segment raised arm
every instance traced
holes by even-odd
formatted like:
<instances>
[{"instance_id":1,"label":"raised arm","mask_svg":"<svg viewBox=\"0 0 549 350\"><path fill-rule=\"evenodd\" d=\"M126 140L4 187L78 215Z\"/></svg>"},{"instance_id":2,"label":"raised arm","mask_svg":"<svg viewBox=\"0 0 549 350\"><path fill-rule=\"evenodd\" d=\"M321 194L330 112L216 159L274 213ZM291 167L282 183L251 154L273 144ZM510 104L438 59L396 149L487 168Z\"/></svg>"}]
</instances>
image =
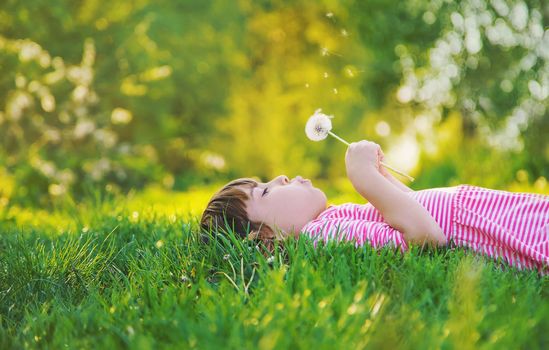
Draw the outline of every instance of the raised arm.
<instances>
[{"instance_id":1,"label":"raised arm","mask_svg":"<svg viewBox=\"0 0 549 350\"><path fill-rule=\"evenodd\" d=\"M374 207L380 211L383 217L388 224L403 233L407 242L421 244L425 243L441 245L446 243L446 238L440 227L428 211L413 198L397 187L381 174L379 170L380 154L380 149L377 144L367 141L362 141L350 144L346 154L346 161L347 175L357 192L370 202Z\"/></svg>"},{"instance_id":2,"label":"raised arm","mask_svg":"<svg viewBox=\"0 0 549 350\"><path fill-rule=\"evenodd\" d=\"M397 179L386 169L382 166L379 167L379 172L390 182L396 187L399 189L404 192L413 192L413 190ZM383 161L383 156L384 158L383 152L379 149L380 155L380 161Z\"/></svg>"}]
</instances>

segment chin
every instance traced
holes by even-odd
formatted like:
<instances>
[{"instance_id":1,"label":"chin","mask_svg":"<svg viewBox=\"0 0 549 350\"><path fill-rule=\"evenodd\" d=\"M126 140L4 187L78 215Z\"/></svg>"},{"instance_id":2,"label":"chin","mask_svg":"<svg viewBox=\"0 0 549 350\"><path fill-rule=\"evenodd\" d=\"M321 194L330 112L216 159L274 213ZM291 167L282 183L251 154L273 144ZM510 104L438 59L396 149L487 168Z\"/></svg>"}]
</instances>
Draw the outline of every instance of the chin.
<instances>
[{"instance_id":1,"label":"chin","mask_svg":"<svg viewBox=\"0 0 549 350\"><path fill-rule=\"evenodd\" d=\"M327 202L327 197L324 192L319 189L317 189L324 204L328 203Z\"/></svg>"},{"instance_id":2,"label":"chin","mask_svg":"<svg viewBox=\"0 0 549 350\"><path fill-rule=\"evenodd\" d=\"M317 198L319 204L318 213L319 213L326 209L327 205L327 197L323 191L319 190L318 189L319 194L318 199Z\"/></svg>"}]
</instances>

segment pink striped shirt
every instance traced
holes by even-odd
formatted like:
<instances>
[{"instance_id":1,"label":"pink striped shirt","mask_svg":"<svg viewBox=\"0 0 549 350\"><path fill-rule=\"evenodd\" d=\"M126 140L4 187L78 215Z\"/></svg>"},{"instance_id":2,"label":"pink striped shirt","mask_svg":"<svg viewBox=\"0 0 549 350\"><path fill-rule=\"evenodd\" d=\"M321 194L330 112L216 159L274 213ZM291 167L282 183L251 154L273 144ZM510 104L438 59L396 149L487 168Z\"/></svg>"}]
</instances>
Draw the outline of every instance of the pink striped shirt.
<instances>
[{"instance_id":1,"label":"pink striped shirt","mask_svg":"<svg viewBox=\"0 0 549 350\"><path fill-rule=\"evenodd\" d=\"M461 185L453 187L436 188L405 193L416 199L432 216L439 225L446 236L450 246L463 246L494 258L500 257L508 263L519 268L533 268L545 274L549 273L549 197L540 194L507 192L468 185ZM302 233L317 241L339 240L354 241L357 247L368 243L375 248L388 245L398 247L404 252L409 248L401 232L393 228L385 222L380 212L370 204L345 203L340 205L331 205L316 218L303 226Z\"/></svg>"}]
</instances>

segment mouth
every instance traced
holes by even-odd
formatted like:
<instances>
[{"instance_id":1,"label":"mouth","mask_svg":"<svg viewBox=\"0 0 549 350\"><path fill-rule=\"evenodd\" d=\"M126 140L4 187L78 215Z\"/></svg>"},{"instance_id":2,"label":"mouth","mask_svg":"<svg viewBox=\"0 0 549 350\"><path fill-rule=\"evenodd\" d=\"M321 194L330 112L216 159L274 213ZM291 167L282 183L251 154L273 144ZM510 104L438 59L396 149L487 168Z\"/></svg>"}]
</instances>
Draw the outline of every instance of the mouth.
<instances>
[{"instance_id":1,"label":"mouth","mask_svg":"<svg viewBox=\"0 0 549 350\"><path fill-rule=\"evenodd\" d=\"M296 182L296 181L302 184L311 184L311 181L308 179L304 179L300 176L295 177L292 181L292 182Z\"/></svg>"}]
</instances>

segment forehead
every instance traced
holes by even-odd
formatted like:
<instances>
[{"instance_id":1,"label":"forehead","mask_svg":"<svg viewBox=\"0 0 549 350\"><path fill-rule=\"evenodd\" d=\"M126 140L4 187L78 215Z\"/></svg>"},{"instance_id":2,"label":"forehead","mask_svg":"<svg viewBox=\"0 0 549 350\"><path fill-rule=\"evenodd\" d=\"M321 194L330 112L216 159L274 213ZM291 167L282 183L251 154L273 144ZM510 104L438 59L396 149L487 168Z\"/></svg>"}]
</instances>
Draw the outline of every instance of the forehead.
<instances>
[{"instance_id":1,"label":"forehead","mask_svg":"<svg viewBox=\"0 0 549 350\"><path fill-rule=\"evenodd\" d=\"M245 183L238 186L237 187L242 191L246 193L246 194L249 198L249 200L252 200L253 198L253 194L254 188L255 188L260 184L256 181L252 180L251 179L249 183Z\"/></svg>"},{"instance_id":2,"label":"forehead","mask_svg":"<svg viewBox=\"0 0 549 350\"><path fill-rule=\"evenodd\" d=\"M246 210L247 211L249 216L255 216L256 211L255 207L257 203L255 203L253 194L254 190L258 185L258 183L256 182L251 182L253 183L249 183L238 186L240 190L241 190L247 194L248 198L249 199L245 200Z\"/></svg>"}]
</instances>

